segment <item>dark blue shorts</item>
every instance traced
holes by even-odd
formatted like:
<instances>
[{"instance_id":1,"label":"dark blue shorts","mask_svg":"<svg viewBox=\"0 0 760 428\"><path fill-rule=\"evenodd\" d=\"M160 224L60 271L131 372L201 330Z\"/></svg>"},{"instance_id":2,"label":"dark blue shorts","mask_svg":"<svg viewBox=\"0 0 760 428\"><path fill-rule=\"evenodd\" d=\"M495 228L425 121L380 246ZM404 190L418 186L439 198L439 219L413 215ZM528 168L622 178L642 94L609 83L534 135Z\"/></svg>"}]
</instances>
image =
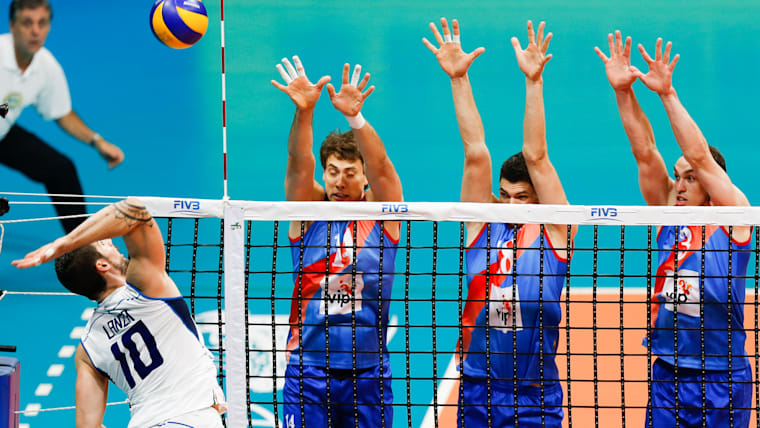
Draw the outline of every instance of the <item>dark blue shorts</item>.
<instances>
[{"instance_id":1,"label":"dark blue shorts","mask_svg":"<svg viewBox=\"0 0 760 428\"><path fill-rule=\"evenodd\" d=\"M676 404L675 372L673 366L658 359L653 365L651 400L647 410L647 426L648 428L651 412L652 428L693 427L703 427L703 417L707 427L728 427L731 414L733 415L733 427L745 428L749 426L752 395L752 373L750 367L731 372L731 393L729 394L729 371L708 371L703 378L700 370L678 367L678 415L675 410ZM729 395L731 398L731 412L729 408ZM704 406L703 403L703 383L704 385Z\"/></svg>"},{"instance_id":2,"label":"dark blue shorts","mask_svg":"<svg viewBox=\"0 0 760 428\"><path fill-rule=\"evenodd\" d=\"M462 428L462 416L464 416L464 428L497 427L515 427L515 404L513 391L508 388L504 389L495 387L493 380L491 386L491 425L488 424L488 416L487 381L465 377L463 381L463 396L460 395L457 419L458 426ZM564 414L562 409L563 393L560 383L544 386L543 403L541 397L541 387L522 387L518 390L517 399L517 417L520 428L545 427L561 427Z\"/></svg>"},{"instance_id":3,"label":"dark blue shorts","mask_svg":"<svg viewBox=\"0 0 760 428\"><path fill-rule=\"evenodd\" d=\"M304 366L302 375L298 366L288 365L286 369L283 399L284 426L288 428L302 428L302 413L305 420L305 426L310 428L345 427L380 427L384 416L385 427L391 427L393 415L390 365L386 363L383 367L383 393L381 402L380 384L380 366L357 370L356 387L356 412L354 405L354 382L350 370L339 370L331 369L329 373L323 367ZM328 418L327 391L329 378L329 421ZM301 378L303 382L303 394L300 390Z\"/></svg>"}]
</instances>

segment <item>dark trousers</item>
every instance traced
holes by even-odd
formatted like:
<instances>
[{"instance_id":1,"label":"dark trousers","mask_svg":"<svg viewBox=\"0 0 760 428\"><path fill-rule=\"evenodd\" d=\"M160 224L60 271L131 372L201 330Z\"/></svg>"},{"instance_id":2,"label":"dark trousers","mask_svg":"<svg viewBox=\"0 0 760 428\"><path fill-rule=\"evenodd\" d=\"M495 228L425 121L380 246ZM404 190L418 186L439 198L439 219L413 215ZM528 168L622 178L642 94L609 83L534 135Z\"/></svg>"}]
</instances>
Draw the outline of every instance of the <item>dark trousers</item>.
<instances>
[{"instance_id":1,"label":"dark trousers","mask_svg":"<svg viewBox=\"0 0 760 428\"><path fill-rule=\"evenodd\" d=\"M0 163L20 172L32 180L44 184L48 194L71 194L82 195L83 191L74 165L70 159L60 153L37 137L15 124L0 142ZM86 213L86 207L80 203L71 205L54 205L58 216L66 216ZM85 217L61 219L62 226L67 233L84 221ZM73 202L84 203L84 197L72 197L68 198L52 197L52 202Z\"/></svg>"}]
</instances>

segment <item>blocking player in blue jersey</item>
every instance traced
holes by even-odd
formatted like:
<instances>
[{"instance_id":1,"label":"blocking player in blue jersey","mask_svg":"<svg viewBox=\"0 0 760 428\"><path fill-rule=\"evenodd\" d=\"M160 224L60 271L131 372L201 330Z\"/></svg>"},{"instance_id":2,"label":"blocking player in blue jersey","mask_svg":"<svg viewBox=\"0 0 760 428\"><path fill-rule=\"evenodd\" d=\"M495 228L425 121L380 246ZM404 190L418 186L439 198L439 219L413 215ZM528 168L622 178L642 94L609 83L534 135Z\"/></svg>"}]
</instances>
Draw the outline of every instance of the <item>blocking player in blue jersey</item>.
<instances>
[{"instance_id":1,"label":"blocking player in blue jersey","mask_svg":"<svg viewBox=\"0 0 760 428\"><path fill-rule=\"evenodd\" d=\"M745 350L744 314L745 280L752 228L746 226L733 228L712 226L667 226L657 229L657 248L669 250L659 253L653 300L658 305L649 345L657 357L652 370L652 391L647 416L647 426L662 427L726 426L748 427L751 403L751 371ZM645 74L630 65L630 36L623 42L620 31L608 35L610 54L609 58L597 47L596 52L604 62L608 78L615 92L620 115L636 161L641 191L648 205L705 206L749 206L748 198L730 181L723 156L709 144L678 98L672 83L672 74L680 55L671 56L671 42L662 50L662 39L657 39L655 57L651 58L641 44L637 45L650 70ZM674 165L674 179L669 176L667 168L656 146L652 129L631 88L637 78L661 98L683 156Z\"/></svg>"},{"instance_id":2,"label":"blocking player in blue jersey","mask_svg":"<svg viewBox=\"0 0 760 428\"><path fill-rule=\"evenodd\" d=\"M396 251L400 230L400 222L356 221L317 221L313 222L291 222L289 230L294 268L294 286L287 348L289 355L283 396L286 427L368 427L392 424L391 370L385 342ZM320 149L324 187L314 179L315 158L312 152L312 124L315 106L323 86L331 79L326 75L313 85L307 78L300 60L296 55L293 66L286 58L278 68L287 85L272 81L273 85L287 94L297 107L289 138L285 190L288 201L402 201L402 189L400 180L378 134L361 115L362 104L375 87L367 87L369 72L360 81L361 67L357 65L349 82L349 64L344 65L340 92L328 83L327 88L333 106L346 117L352 130L345 133L334 132L327 136Z\"/></svg>"},{"instance_id":3,"label":"blocking player in blue jersey","mask_svg":"<svg viewBox=\"0 0 760 428\"><path fill-rule=\"evenodd\" d=\"M467 302L464 309L460 367L463 379L463 392L459 398L459 425L464 421L466 427L507 426L533 427L560 427L563 416L562 403L563 395L555 362L559 324L561 319L560 299L567 267L568 251L577 228L560 225L485 223L467 223L466 256L468 287ZM552 34L544 35L544 22L540 24L535 35L532 23L528 21L529 44L523 50L515 37L512 41L519 67L526 77L526 107L522 150L505 161L501 168L499 198L492 194L491 159L485 140L483 126L475 104L467 72L474 59L485 50L481 47L468 54L461 49L459 23L453 19L451 33L446 19L441 19L442 37L434 23L430 24L439 48L423 38L424 43L435 55L441 67L450 76L455 109L465 154L461 196L462 202L481 202L567 204L567 199L557 173L548 157L542 89L542 71L551 56L546 53Z\"/></svg>"}]
</instances>

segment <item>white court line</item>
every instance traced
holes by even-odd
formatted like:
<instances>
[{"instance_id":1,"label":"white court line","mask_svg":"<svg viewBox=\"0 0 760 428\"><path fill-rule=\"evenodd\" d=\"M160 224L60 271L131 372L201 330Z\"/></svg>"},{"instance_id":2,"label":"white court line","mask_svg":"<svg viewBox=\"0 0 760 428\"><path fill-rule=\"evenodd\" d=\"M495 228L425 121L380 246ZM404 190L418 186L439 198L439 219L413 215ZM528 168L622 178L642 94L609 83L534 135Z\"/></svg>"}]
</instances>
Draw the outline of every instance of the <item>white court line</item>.
<instances>
[{"instance_id":1,"label":"white court line","mask_svg":"<svg viewBox=\"0 0 760 428\"><path fill-rule=\"evenodd\" d=\"M30 425L25 423L20 423L18 427L19 428L30 428Z\"/></svg>"},{"instance_id":2,"label":"white court line","mask_svg":"<svg viewBox=\"0 0 760 428\"><path fill-rule=\"evenodd\" d=\"M84 310L81 316L81 319L85 321L88 321L92 316L94 312L95 307L89 307Z\"/></svg>"},{"instance_id":3,"label":"white court line","mask_svg":"<svg viewBox=\"0 0 760 428\"><path fill-rule=\"evenodd\" d=\"M72 339L81 339L82 335L84 334L85 328L80 326L73 328L72 330L69 337Z\"/></svg>"},{"instance_id":4,"label":"white court line","mask_svg":"<svg viewBox=\"0 0 760 428\"><path fill-rule=\"evenodd\" d=\"M58 355L59 358L70 358L74 353L77 347L69 345L65 345L59 350Z\"/></svg>"},{"instance_id":5,"label":"white court line","mask_svg":"<svg viewBox=\"0 0 760 428\"><path fill-rule=\"evenodd\" d=\"M389 324L392 327L388 327L387 331L386 346L391 341L397 332L398 330L398 316L394 314L391 318Z\"/></svg>"},{"instance_id":6,"label":"white court line","mask_svg":"<svg viewBox=\"0 0 760 428\"><path fill-rule=\"evenodd\" d=\"M48 383L41 383L43 384L39 384L35 391L35 396L48 396L50 393L53 387L53 385Z\"/></svg>"},{"instance_id":7,"label":"white court line","mask_svg":"<svg viewBox=\"0 0 760 428\"><path fill-rule=\"evenodd\" d=\"M38 403L31 403L26 406L26 407L23 412L24 416L31 416L29 417L37 416L41 407L42 406Z\"/></svg>"},{"instance_id":8,"label":"white court line","mask_svg":"<svg viewBox=\"0 0 760 428\"><path fill-rule=\"evenodd\" d=\"M456 361L456 356L454 356L448 365L444 375L444 379L440 383L437 390L437 394L436 402L438 405L438 417L439 417L444 408L448 398L458 379L458 373ZM437 417L434 418L434 404L432 401L419 428L431 428L437 426L436 421Z\"/></svg>"},{"instance_id":9,"label":"white court line","mask_svg":"<svg viewBox=\"0 0 760 428\"><path fill-rule=\"evenodd\" d=\"M65 365L59 364L52 364L49 368L47 372L47 376L50 377L59 377L62 373L64 370Z\"/></svg>"}]
</instances>

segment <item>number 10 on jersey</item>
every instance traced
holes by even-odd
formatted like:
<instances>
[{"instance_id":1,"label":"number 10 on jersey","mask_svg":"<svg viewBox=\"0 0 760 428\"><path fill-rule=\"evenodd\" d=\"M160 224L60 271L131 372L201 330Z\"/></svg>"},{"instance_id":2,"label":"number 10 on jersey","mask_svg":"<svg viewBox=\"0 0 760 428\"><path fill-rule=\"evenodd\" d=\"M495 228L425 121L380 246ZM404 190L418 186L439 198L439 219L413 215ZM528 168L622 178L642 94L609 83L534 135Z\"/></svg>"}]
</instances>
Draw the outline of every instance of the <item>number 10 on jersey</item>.
<instances>
[{"instance_id":1,"label":"number 10 on jersey","mask_svg":"<svg viewBox=\"0 0 760 428\"><path fill-rule=\"evenodd\" d=\"M121 343L128 353L135 372L139 375L141 379L145 379L151 372L163 364L163 358L157 347L155 339L151 333L142 321L138 321L135 325L127 330L121 337ZM111 347L111 351L116 360L119 361L126 380L130 388L134 388L136 384L127 360L127 355L122 350L117 340ZM140 353L133 339L134 335L139 335L149 354L150 361L147 365L140 357Z\"/></svg>"}]
</instances>

